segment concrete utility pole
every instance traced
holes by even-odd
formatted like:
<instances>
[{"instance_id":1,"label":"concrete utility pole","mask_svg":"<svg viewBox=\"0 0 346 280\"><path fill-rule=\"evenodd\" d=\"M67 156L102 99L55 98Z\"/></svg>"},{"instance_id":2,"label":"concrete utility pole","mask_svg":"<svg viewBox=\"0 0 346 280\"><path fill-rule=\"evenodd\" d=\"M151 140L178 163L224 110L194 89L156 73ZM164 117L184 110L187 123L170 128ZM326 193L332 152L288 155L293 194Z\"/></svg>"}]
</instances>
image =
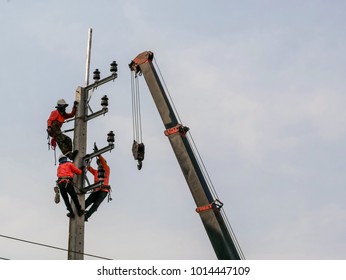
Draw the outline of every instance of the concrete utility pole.
<instances>
[{"instance_id":1,"label":"concrete utility pole","mask_svg":"<svg viewBox=\"0 0 346 280\"><path fill-rule=\"evenodd\" d=\"M89 86L89 71L90 59L91 39L92 29L89 29L88 48L87 53L86 74L85 87L77 87L75 100L79 102L75 120L74 133L74 150L78 150L78 154L74 160L75 165L78 167L85 166L86 162L87 132L87 122L96 117L103 115L108 112L108 100L107 96L103 96L101 100L102 109L94 113L88 115L89 103L89 91L93 90L110 81L114 81L117 77L117 65L114 60L111 64L111 75L101 80L100 79L100 72L96 69L93 77L95 82ZM84 260L84 234L85 228L84 219L84 215L80 217L76 214L76 218L70 219L69 228L68 251L68 260ZM76 190L82 208L85 209L85 192L97 186L92 185L85 188L85 171L82 176L77 176L75 182ZM108 135L107 141L109 145L107 147L103 148L98 151L88 155L87 159L90 159L98 155L114 148L114 135L112 131ZM74 212L76 213L75 205L71 203Z\"/></svg>"}]
</instances>

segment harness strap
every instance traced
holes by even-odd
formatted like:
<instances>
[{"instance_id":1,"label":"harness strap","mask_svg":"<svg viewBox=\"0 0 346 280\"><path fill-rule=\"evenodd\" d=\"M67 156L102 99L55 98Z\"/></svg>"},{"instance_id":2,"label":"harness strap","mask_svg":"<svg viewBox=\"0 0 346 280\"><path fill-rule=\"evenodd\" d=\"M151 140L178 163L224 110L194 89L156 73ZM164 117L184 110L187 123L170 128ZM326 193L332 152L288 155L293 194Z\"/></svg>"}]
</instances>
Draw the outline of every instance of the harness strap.
<instances>
[{"instance_id":1,"label":"harness strap","mask_svg":"<svg viewBox=\"0 0 346 280\"><path fill-rule=\"evenodd\" d=\"M107 197L108 201L107 200L108 204L111 200L112 202L112 199L111 194L112 190L110 187L108 194L108 199Z\"/></svg>"},{"instance_id":2,"label":"harness strap","mask_svg":"<svg viewBox=\"0 0 346 280\"><path fill-rule=\"evenodd\" d=\"M104 189L110 190L111 189L110 185L103 185L99 188Z\"/></svg>"},{"instance_id":3,"label":"harness strap","mask_svg":"<svg viewBox=\"0 0 346 280\"><path fill-rule=\"evenodd\" d=\"M59 177L57 181L58 184L62 182L66 182L66 184L67 184L73 180L73 178L68 176L61 176L63 177Z\"/></svg>"}]
</instances>

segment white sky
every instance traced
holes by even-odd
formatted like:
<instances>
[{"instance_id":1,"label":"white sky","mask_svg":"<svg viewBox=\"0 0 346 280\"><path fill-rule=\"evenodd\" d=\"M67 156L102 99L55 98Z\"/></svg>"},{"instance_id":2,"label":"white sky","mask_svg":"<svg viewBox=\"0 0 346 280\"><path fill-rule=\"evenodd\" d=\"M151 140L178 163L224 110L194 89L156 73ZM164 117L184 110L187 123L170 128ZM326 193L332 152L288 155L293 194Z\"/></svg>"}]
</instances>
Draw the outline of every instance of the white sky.
<instances>
[{"instance_id":1,"label":"white sky","mask_svg":"<svg viewBox=\"0 0 346 280\"><path fill-rule=\"evenodd\" d=\"M106 135L110 129L116 132L115 149L106 156L112 170L113 202L104 202L86 225L85 238L85 253L116 259L216 259L199 217L192 198L168 141L163 134L164 127L142 78L141 85L143 135L147 150L143 169L138 171L131 152L132 134L130 75L128 63L142 51L153 51L181 118L190 129L242 249L247 259L346 259L345 147L346 125L345 64L346 22L344 1L204 1L161 1L157 0L139 1L50 1L0 0L0 33L1 121L0 234L67 249L68 221L63 203L55 205L53 188L56 177L53 152L48 150L46 140L46 121L57 100L61 98L72 104L77 86L84 85L86 49L88 28L93 27L91 70L100 69L102 77L107 76L110 62L117 60L119 79L98 89L90 101L94 110L99 108L100 98L106 93L109 98L109 114L90 121L88 128L88 145L90 150L95 140L100 148L106 144ZM66 259L67 253L15 241L0 237L0 257L11 259Z\"/></svg>"}]
</instances>

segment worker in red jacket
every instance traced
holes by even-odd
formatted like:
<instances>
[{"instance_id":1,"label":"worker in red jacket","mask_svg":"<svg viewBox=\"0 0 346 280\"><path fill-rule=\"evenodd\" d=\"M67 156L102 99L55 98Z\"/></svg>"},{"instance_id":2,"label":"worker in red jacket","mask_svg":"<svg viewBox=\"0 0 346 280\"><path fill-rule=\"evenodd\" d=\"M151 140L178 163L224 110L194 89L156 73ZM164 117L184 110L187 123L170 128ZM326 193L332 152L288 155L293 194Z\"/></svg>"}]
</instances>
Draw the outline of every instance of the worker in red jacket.
<instances>
[{"instance_id":1,"label":"worker in red jacket","mask_svg":"<svg viewBox=\"0 0 346 280\"><path fill-rule=\"evenodd\" d=\"M110 191L111 188L109 184L110 171L110 167L108 166L107 162L103 156L99 154L97 161L97 165L101 165L105 172L104 182L103 183L101 187L93 189L93 191L85 201L85 209L86 209L91 205L92 205L88 211L86 211L85 216L85 221L88 221L88 218L95 212L106 197ZM93 174L94 178L94 183L96 183L100 180L98 176L98 169L94 169L93 167L89 166L88 167L88 171Z\"/></svg>"},{"instance_id":2,"label":"worker in red jacket","mask_svg":"<svg viewBox=\"0 0 346 280\"><path fill-rule=\"evenodd\" d=\"M73 177L75 174L78 175L82 174L82 170L76 167L72 162L68 161L68 157L62 154L59 158L59 165L57 169L57 174L58 178L57 183L62 197L69 212L67 216L74 219L75 215L70 204L68 194L69 194L76 207L78 215L81 216L85 213L81 206L74 188Z\"/></svg>"},{"instance_id":3,"label":"worker in red jacket","mask_svg":"<svg viewBox=\"0 0 346 280\"><path fill-rule=\"evenodd\" d=\"M52 111L47 121L47 131L49 136L53 138L53 142L57 143L62 153L67 156L68 156L72 161L78 152L79 151L72 151L72 142L71 138L66 135L62 133L61 128L65 120L72 118L75 116L77 109L78 102L75 101L71 112L69 113L66 112L66 108L68 105L63 98L57 101L56 110Z\"/></svg>"}]
</instances>

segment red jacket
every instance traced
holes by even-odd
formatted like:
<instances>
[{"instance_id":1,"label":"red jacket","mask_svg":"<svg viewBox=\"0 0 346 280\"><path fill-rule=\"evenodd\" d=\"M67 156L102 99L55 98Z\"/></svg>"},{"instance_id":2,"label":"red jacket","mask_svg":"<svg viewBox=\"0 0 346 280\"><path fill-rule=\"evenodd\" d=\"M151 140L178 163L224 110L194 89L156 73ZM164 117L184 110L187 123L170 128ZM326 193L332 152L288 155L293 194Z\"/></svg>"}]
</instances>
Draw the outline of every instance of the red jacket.
<instances>
[{"instance_id":1,"label":"red jacket","mask_svg":"<svg viewBox=\"0 0 346 280\"><path fill-rule=\"evenodd\" d=\"M58 110L56 110L52 111L47 122L47 126L50 127L54 121L59 123L59 127L61 127L65 120L71 118L75 116L77 110L76 106L73 106L71 113L67 113L63 115L62 116Z\"/></svg>"},{"instance_id":2,"label":"red jacket","mask_svg":"<svg viewBox=\"0 0 346 280\"><path fill-rule=\"evenodd\" d=\"M68 161L66 162L60 163L57 170L57 174L58 178L65 177L69 177L73 178L74 173L75 174L79 175L82 174L82 170L78 168L74 165L74 163Z\"/></svg>"},{"instance_id":3,"label":"red jacket","mask_svg":"<svg viewBox=\"0 0 346 280\"><path fill-rule=\"evenodd\" d=\"M110 168L107 163L107 162L101 154L99 157L100 163L104 169L105 171L105 176L103 185L105 186L109 186ZM93 174L94 178L94 183L96 183L99 181L98 174L98 170L90 166L88 166L88 171ZM103 191L107 192L110 190L106 188L95 188L94 191L97 191L101 189Z\"/></svg>"}]
</instances>

